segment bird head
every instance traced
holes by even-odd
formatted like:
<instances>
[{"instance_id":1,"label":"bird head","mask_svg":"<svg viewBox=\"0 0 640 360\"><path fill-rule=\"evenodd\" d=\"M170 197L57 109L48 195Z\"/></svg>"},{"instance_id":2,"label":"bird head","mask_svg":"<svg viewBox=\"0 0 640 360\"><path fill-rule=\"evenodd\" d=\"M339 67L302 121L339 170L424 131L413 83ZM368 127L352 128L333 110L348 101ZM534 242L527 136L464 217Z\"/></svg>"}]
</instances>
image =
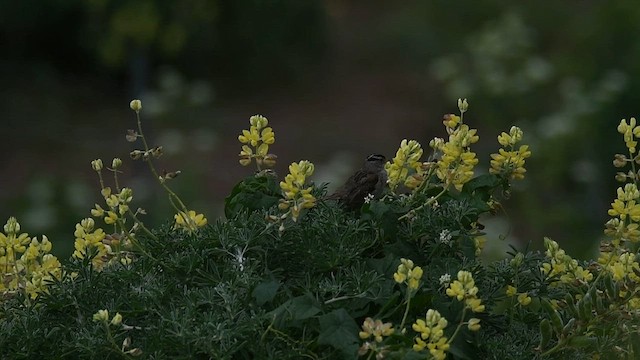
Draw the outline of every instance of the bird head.
<instances>
[{"instance_id":1,"label":"bird head","mask_svg":"<svg viewBox=\"0 0 640 360\"><path fill-rule=\"evenodd\" d=\"M374 169L379 169L383 168L385 163L386 163L386 158L384 155L378 154L372 154L367 157L365 163L365 168Z\"/></svg>"}]
</instances>

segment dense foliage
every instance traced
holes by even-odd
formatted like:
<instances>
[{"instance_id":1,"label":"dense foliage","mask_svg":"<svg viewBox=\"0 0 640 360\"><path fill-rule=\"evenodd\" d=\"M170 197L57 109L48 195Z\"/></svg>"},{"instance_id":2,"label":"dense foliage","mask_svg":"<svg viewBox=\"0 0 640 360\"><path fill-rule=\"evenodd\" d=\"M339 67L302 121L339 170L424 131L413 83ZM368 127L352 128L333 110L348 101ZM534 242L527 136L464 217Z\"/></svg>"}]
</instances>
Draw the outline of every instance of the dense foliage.
<instances>
[{"instance_id":1,"label":"dense foliage","mask_svg":"<svg viewBox=\"0 0 640 360\"><path fill-rule=\"evenodd\" d=\"M459 100L460 116L448 114L443 121L449 137L430 142L434 154L422 162L423 149L416 140L404 141L387 167L389 189L383 198L367 198L361 209L347 212L338 202L325 200L325 187L308 183L314 167L308 160L292 164L282 182L268 169L277 159L268 149L276 138L265 117L252 116L250 129L240 134L242 165L256 164L259 171L240 182L226 201L225 218L208 225L205 217L188 208L167 185L179 172L157 173L153 161L163 153L161 147L150 147L143 133L139 115L142 105L135 99L130 106L137 113L138 129L127 132L129 142L142 140L143 148L131 151L132 159L147 162L177 212L171 224L148 230L140 219L145 210L132 211L133 190L118 185L119 158L107 169L99 159L91 163L99 178L106 206L97 205L76 227L76 251L71 259L51 268L42 265L51 246L22 234L16 219L10 219L0 237L4 297L0 306L0 352L3 358L125 358L129 357L203 359L328 359L366 357L408 359L502 359L633 358L639 355L640 268L635 245L639 239L640 204L635 170L637 129L634 119L620 124L630 156L616 155L617 167L633 166L633 171L617 174L624 183L612 205L599 260L582 263L571 258L552 239L545 239L546 253L513 250L506 259L486 264L479 257L486 240L480 218L496 212L509 193L509 182L524 177L524 159L531 154L525 145L516 146L524 136L516 126L497 137L502 149L492 156L490 172L475 176L476 154L469 150L478 137L462 120L469 104ZM105 169L114 174L113 191L101 174ZM112 232L107 233L95 225L101 219Z\"/></svg>"}]
</instances>

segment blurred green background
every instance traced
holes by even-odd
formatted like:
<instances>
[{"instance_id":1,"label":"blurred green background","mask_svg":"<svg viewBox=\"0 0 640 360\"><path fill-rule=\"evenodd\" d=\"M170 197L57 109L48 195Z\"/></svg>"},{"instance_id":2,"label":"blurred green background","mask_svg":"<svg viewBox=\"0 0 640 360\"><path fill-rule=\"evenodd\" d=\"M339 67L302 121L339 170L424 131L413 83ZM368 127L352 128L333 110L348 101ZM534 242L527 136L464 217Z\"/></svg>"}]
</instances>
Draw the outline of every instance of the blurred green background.
<instances>
[{"instance_id":1,"label":"blurred green background","mask_svg":"<svg viewBox=\"0 0 640 360\"><path fill-rule=\"evenodd\" d=\"M640 114L640 7L636 1L508 1L184 0L0 0L0 63L2 140L0 144L0 220L16 215L30 235L48 234L58 255L67 256L72 249L74 224L88 215L99 195L97 180L89 161L100 157L109 165L113 156L126 159L135 146L124 140L126 129L135 127L135 116L128 106L130 99L142 98L144 125L151 144L163 145L166 151L157 168L183 172L172 184L190 206L214 220L222 215L222 201L236 182L253 171L237 164L237 136L256 112L268 117L276 133L276 142L271 149L279 156L278 173L283 174L290 162L307 158L316 164L315 181L339 183L371 152L393 155L402 138L414 138L426 146L431 138L445 135L440 121L443 114L457 111L455 101L460 97L470 99L467 123L479 129L479 170L488 168L489 154L497 149L496 136L514 124L521 126L533 152L526 180L517 184L503 214L487 222L492 251L502 252L508 242L541 249L543 235L556 239L571 254L582 259L594 254L615 188L612 154L625 150L616 126L621 119ZM165 196L141 163L125 161L123 182L134 189L134 200L149 212L144 221L154 226L173 217Z\"/></svg>"}]
</instances>

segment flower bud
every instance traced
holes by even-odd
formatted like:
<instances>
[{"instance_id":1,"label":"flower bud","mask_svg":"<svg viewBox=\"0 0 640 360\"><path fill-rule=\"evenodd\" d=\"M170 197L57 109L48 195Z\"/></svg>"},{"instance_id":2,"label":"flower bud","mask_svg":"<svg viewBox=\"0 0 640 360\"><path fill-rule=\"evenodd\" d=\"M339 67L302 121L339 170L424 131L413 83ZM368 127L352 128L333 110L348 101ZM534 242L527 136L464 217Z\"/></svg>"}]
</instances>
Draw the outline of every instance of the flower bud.
<instances>
[{"instance_id":1,"label":"flower bud","mask_svg":"<svg viewBox=\"0 0 640 360\"><path fill-rule=\"evenodd\" d=\"M107 321L109 316L108 311L109 310L100 310L94 314L93 315L93 320L97 322L105 322Z\"/></svg>"},{"instance_id":2,"label":"flower bud","mask_svg":"<svg viewBox=\"0 0 640 360\"><path fill-rule=\"evenodd\" d=\"M111 323L112 325L116 325L116 326L121 324L122 320L122 315L120 313L116 313L116 315L112 318Z\"/></svg>"},{"instance_id":3,"label":"flower bud","mask_svg":"<svg viewBox=\"0 0 640 360\"><path fill-rule=\"evenodd\" d=\"M20 230L20 225L15 217L10 217L7 222L4 228L6 234L17 234Z\"/></svg>"},{"instance_id":4,"label":"flower bud","mask_svg":"<svg viewBox=\"0 0 640 360\"><path fill-rule=\"evenodd\" d=\"M125 136L127 141L130 142L135 142L138 136L138 134L135 130L131 129L129 129L128 128L127 133Z\"/></svg>"},{"instance_id":5,"label":"flower bud","mask_svg":"<svg viewBox=\"0 0 640 360\"><path fill-rule=\"evenodd\" d=\"M264 156L263 163L265 166L270 168L275 166L277 157L275 154L268 154Z\"/></svg>"},{"instance_id":6,"label":"flower bud","mask_svg":"<svg viewBox=\"0 0 640 360\"><path fill-rule=\"evenodd\" d=\"M114 158L112 161L112 169L116 169L119 168L122 164L122 160L119 158Z\"/></svg>"},{"instance_id":7,"label":"flower bud","mask_svg":"<svg viewBox=\"0 0 640 360\"><path fill-rule=\"evenodd\" d=\"M626 164L626 158L624 155L620 154L615 154L613 162L614 167L619 168L624 167Z\"/></svg>"},{"instance_id":8,"label":"flower bud","mask_svg":"<svg viewBox=\"0 0 640 360\"><path fill-rule=\"evenodd\" d=\"M468 103L466 97L465 99L461 99L459 98L457 103L460 111L462 113L466 112L468 109Z\"/></svg>"},{"instance_id":9,"label":"flower bud","mask_svg":"<svg viewBox=\"0 0 640 360\"><path fill-rule=\"evenodd\" d=\"M171 172L167 172L164 176L165 179L168 180L175 178L181 174L181 171L177 170L178 171Z\"/></svg>"},{"instance_id":10,"label":"flower bud","mask_svg":"<svg viewBox=\"0 0 640 360\"><path fill-rule=\"evenodd\" d=\"M247 155L241 155L239 162L242 166L247 166L251 164L251 156Z\"/></svg>"},{"instance_id":11,"label":"flower bud","mask_svg":"<svg viewBox=\"0 0 640 360\"><path fill-rule=\"evenodd\" d=\"M134 357L139 356L143 354L142 350L139 348L135 348L126 352L125 353L130 355Z\"/></svg>"},{"instance_id":12,"label":"flower bud","mask_svg":"<svg viewBox=\"0 0 640 360\"><path fill-rule=\"evenodd\" d=\"M141 101L137 99L135 99L130 102L130 108L137 113L142 109Z\"/></svg>"},{"instance_id":13,"label":"flower bud","mask_svg":"<svg viewBox=\"0 0 640 360\"><path fill-rule=\"evenodd\" d=\"M130 156L132 160L138 160L142 157L145 152L141 150L134 150L130 152Z\"/></svg>"},{"instance_id":14,"label":"flower bud","mask_svg":"<svg viewBox=\"0 0 640 360\"><path fill-rule=\"evenodd\" d=\"M468 324L468 329L472 331L478 331L480 328L480 319L476 318L470 318Z\"/></svg>"},{"instance_id":15,"label":"flower bud","mask_svg":"<svg viewBox=\"0 0 640 360\"><path fill-rule=\"evenodd\" d=\"M103 166L103 163L101 159L98 159L91 161L91 165L93 169L94 170L98 172L102 170Z\"/></svg>"},{"instance_id":16,"label":"flower bud","mask_svg":"<svg viewBox=\"0 0 640 360\"><path fill-rule=\"evenodd\" d=\"M279 209L282 210L286 210L290 207L290 203L284 200L281 200L278 206Z\"/></svg>"},{"instance_id":17,"label":"flower bud","mask_svg":"<svg viewBox=\"0 0 640 360\"><path fill-rule=\"evenodd\" d=\"M510 265L515 268L517 268L521 266L524 260L524 254L519 252L518 252L510 262Z\"/></svg>"},{"instance_id":18,"label":"flower bud","mask_svg":"<svg viewBox=\"0 0 640 360\"><path fill-rule=\"evenodd\" d=\"M250 125L259 128L257 129L261 129L266 126L267 126L268 122L267 118L261 115L255 115L250 117Z\"/></svg>"},{"instance_id":19,"label":"flower bud","mask_svg":"<svg viewBox=\"0 0 640 360\"><path fill-rule=\"evenodd\" d=\"M123 341L122 346L123 349L125 349L131 346L131 339L130 337L126 337Z\"/></svg>"}]
</instances>

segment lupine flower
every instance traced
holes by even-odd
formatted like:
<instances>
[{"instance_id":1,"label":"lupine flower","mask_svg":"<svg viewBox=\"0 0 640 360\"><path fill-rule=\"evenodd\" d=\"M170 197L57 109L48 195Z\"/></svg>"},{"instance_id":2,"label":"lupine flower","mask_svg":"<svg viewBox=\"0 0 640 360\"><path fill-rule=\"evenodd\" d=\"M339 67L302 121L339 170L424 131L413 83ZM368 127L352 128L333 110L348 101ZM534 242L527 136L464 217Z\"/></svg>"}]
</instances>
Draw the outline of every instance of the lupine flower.
<instances>
[{"instance_id":1,"label":"lupine flower","mask_svg":"<svg viewBox=\"0 0 640 360\"><path fill-rule=\"evenodd\" d=\"M447 326L448 322L437 310L429 309L426 315L425 320L419 319L412 325L412 329L420 334L418 337L414 338L413 350L417 352L421 351L427 348L434 359L442 360L446 358L446 352L449 348L448 339L444 335L444 330Z\"/></svg>"},{"instance_id":2,"label":"lupine flower","mask_svg":"<svg viewBox=\"0 0 640 360\"><path fill-rule=\"evenodd\" d=\"M374 321L371 317L367 317L363 323L362 327L362 331L359 332L359 336L363 341L373 336L374 340L379 343L383 341L383 337L393 334L394 330L391 323L382 323L382 321L378 319Z\"/></svg>"},{"instance_id":3,"label":"lupine flower","mask_svg":"<svg viewBox=\"0 0 640 360\"><path fill-rule=\"evenodd\" d=\"M545 254L547 261L542 264L541 271L549 277L559 277L559 282L564 283L569 283L574 281L585 282L591 281L593 279L593 275L589 270L579 266L577 260L573 259L562 250L556 242L548 238L544 238L544 245L546 249Z\"/></svg>"},{"instance_id":4,"label":"lupine flower","mask_svg":"<svg viewBox=\"0 0 640 360\"><path fill-rule=\"evenodd\" d=\"M478 289L475 285L471 272L460 270L457 275L457 279L446 289L446 294L451 297L455 297L459 301L464 301L466 306L474 312L482 312L485 310L485 306L481 304L481 300L477 296Z\"/></svg>"},{"instance_id":5,"label":"lupine flower","mask_svg":"<svg viewBox=\"0 0 640 360\"><path fill-rule=\"evenodd\" d=\"M239 162L244 166L250 165L254 158L259 170L263 165L267 167L274 167L276 158L274 154L268 154L269 146L275 142L275 135L272 128L267 126L268 122L267 118L261 115L255 115L250 118L250 130L242 130L242 134L238 136L238 140L243 144Z\"/></svg>"},{"instance_id":6,"label":"lupine flower","mask_svg":"<svg viewBox=\"0 0 640 360\"><path fill-rule=\"evenodd\" d=\"M410 259L406 259L402 258L401 263L394 274L394 280L398 283L405 283L410 290L414 290L418 288L420 280L423 274L423 270L418 266L414 267L414 263Z\"/></svg>"},{"instance_id":7,"label":"lupine flower","mask_svg":"<svg viewBox=\"0 0 640 360\"><path fill-rule=\"evenodd\" d=\"M406 139L402 140L394 158L385 164L385 170L387 171L389 188L394 191L401 183L410 188L415 188L419 186L420 182L417 177L411 177L409 176L411 172L418 174L421 170L421 164L420 159L423 153L421 146L416 140L409 140Z\"/></svg>"},{"instance_id":8,"label":"lupine flower","mask_svg":"<svg viewBox=\"0 0 640 360\"><path fill-rule=\"evenodd\" d=\"M186 213L182 211L174 215L175 223L174 228L181 229L192 232L206 225L208 221L203 214L199 214L192 210L190 210Z\"/></svg>"},{"instance_id":9,"label":"lupine flower","mask_svg":"<svg viewBox=\"0 0 640 360\"><path fill-rule=\"evenodd\" d=\"M498 136L498 141L503 147L496 153L491 155L491 167L488 171L492 174L498 174L507 178L517 180L523 179L526 171L524 167L525 163L525 159L531 156L531 152L526 145L521 145L516 151L516 145L523 139L523 133L521 129L513 125L508 134L504 132Z\"/></svg>"},{"instance_id":10,"label":"lupine flower","mask_svg":"<svg viewBox=\"0 0 640 360\"><path fill-rule=\"evenodd\" d=\"M2 264L3 271L0 277L0 294L9 293L22 289L28 294L31 299L35 299L40 294L47 291L47 283L61 276L61 265L57 258L49 253L52 247L51 242L43 234L41 242L34 238L30 238L27 233L20 233L20 225L16 218L10 217L4 227L4 233L0 232L0 264Z\"/></svg>"},{"instance_id":11,"label":"lupine flower","mask_svg":"<svg viewBox=\"0 0 640 360\"><path fill-rule=\"evenodd\" d=\"M315 206L316 199L311 193L314 187L305 185L307 177L313 174L314 170L314 165L306 159L297 163L292 163L289 167L290 172L280 184L280 186L283 192L284 198L280 200L279 208L288 212L288 213L295 222L299 216L302 209L307 209Z\"/></svg>"}]
</instances>

